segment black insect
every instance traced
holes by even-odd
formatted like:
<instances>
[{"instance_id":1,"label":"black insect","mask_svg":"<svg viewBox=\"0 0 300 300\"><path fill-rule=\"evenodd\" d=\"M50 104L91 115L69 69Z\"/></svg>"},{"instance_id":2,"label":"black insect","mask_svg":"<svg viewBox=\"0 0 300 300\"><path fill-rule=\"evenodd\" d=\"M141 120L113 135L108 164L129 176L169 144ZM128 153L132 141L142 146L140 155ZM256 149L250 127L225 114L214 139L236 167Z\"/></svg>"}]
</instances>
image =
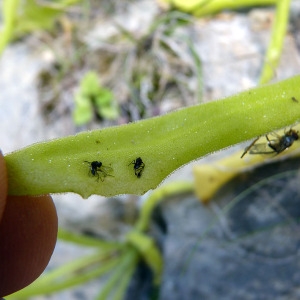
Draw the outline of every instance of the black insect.
<instances>
[{"instance_id":1,"label":"black insect","mask_svg":"<svg viewBox=\"0 0 300 300\"><path fill-rule=\"evenodd\" d=\"M103 162L97 161L90 162L88 161L83 161L90 165L90 171L89 171L92 176L96 176L97 177L97 181L99 181L99 179L103 182L105 177L109 176L113 176L112 177L114 176L108 173L113 171L114 170L110 167L105 166L101 163Z\"/></svg>"},{"instance_id":2,"label":"black insect","mask_svg":"<svg viewBox=\"0 0 300 300\"><path fill-rule=\"evenodd\" d=\"M268 146L272 149L278 154L289 148L294 142L295 141L299 139L299 137L298 132L292 129L288 130L290 131L285 132L283 136L279 136L277 140L270 140L267 135L266 137L268 142Z\"/></svg>"},{"instance_id":3,"label":"black insect","mask_svg":"<svg viewBox=\"0 0 300 300\"><path fill-rule=\"evenodd\" d=\"M299 103L299 101L294 97L291 98L293 102Z\"/></svg>"},{"instance_id":4,"label":"black insect","mask_svg":"<svg viewBox=\"0 0 300 300\"><path fill-rule=\"evenodd\" d=\"M296 131L292 129L291 129L286 132L282 136L275 133L276 137L276 139L270 140L267 134L266 138L268 142L267 144L263 143L257 144L256 143L259 138L259 137L254 140L248 147L246 147L244 152L241 157L242 158L248 151L250 155L251 154L267 154L274 153L278 154L291 147L294 142L299 139L298 131ZM266 146L270 148L266 149ZM267 149L272 149L271 151Z\"/></svg>"},{"instance_id":5,"label":"black insect","mask_svg":"<svg viewBox=\"0 0 300 300\"><path fill-rule=\"evenodd\" d=\"M145 165L141 158L142 157L139 157L137 158L130 163L129 165L132 164L135 166L133 167L135 172L135 176L136 174L137 178L140 178L145 167Z\"/></svg>"}]
</instances>

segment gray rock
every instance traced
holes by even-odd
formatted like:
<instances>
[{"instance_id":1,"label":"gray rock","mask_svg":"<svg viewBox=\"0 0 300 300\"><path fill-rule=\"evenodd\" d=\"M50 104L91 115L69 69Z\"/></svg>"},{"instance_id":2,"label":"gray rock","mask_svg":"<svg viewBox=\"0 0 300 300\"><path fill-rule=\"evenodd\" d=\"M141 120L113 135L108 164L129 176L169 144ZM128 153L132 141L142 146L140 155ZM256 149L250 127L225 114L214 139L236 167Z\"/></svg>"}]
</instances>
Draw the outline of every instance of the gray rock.
<instances>
[{"instance_id":1,"label":"gray rock","mask_svg":"<svg viewBox=\"0 0 300 300\"><path fill-rule=\"evenodd\" d=\"M299 225L300 215L299 200L300 196L299 181L299 158L288 161L266 165L242 175L225 186L208 205L203 205L192 196L176 197L165 202L161 208L166 224L167 232L163 247L165 263L164 278L159 299L234 299L281 299L298 299L300 295L298 287L300 283L300 263L299 256L300 242Z\"/></svg>"}]
</instances>

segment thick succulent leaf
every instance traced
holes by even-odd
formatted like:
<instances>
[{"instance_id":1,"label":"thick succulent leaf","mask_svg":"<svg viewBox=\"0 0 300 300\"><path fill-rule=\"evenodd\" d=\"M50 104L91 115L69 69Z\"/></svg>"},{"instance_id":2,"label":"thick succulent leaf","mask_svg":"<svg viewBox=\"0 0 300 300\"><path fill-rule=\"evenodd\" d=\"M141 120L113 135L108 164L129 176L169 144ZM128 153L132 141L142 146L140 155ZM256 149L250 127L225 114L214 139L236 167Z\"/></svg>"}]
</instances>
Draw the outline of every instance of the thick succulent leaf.
<instances>
[{"instance_id":1,"label":"thick succulent leaf","mask_svg":"<svg viewBox=\"0 0 300 300\"><path fill-rule=\"evenodd\" d=\"M9 193L16 195L33 195L50 193L74 192L86 197L95 194L109 196L126 193L131 194L142 194L160 184L163 179L179 167L191 161L218 150L292 124L300 120L300 90L300 75L275 84L263 86L229 97L225 99L179 110L163 116L121 126L81 133L76 135L33 145L5 156L7 164L9 180ZM140 156L145 165L140 178L135 175L134 164L129 164ZM86 161L92 162L97 161L102 162L102 166L89 173L91 167Z\"/></svg>"}]
</instances>

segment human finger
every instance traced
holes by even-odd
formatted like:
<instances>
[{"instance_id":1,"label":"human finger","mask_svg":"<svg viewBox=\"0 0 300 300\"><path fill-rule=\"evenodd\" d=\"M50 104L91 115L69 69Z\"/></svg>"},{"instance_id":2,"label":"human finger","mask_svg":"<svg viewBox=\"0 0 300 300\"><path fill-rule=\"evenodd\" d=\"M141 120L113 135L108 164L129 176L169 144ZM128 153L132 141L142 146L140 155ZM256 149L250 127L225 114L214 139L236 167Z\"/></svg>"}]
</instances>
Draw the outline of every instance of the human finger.
<instances>
[{"instance_id":1,"label":"human finger","mask_svg":"<svg viewBox=\"0 0 300 300\"><path fill-rule=\"evenodd\" d=\"M23 288L33 282L45 269L52 255L56 243L58 224L56 210L52 198L48 195L38 196L40 197L24 196L7 196L6 203L0 223L0 297L13 293Z\"/></svg>"}]
</instances>

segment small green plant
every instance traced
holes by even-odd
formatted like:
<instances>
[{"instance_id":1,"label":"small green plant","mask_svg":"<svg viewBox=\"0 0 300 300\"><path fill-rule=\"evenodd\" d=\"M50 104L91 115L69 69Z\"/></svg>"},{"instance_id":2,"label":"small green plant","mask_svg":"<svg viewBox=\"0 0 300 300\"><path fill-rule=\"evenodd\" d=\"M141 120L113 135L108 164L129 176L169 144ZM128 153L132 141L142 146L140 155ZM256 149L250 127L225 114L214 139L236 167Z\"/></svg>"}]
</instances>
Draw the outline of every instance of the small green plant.
<instances>
[{"instance_id":1,"label":"small green plant","mask_svg":"<svg viewBox=\"0 0 300 300\"><path fill-rule=\"evenodd\" d=\"M118 109L116 104L112 93L109 89L102 87L99 83L99 78L95 72L89 71L83 78L80 84L80 88L75 97L75 108L73 114L73 118L76 125L82 125L87 123L91 121L94 114L94 108L99 116L105 119L116 119L118 116Z\"/></svg>"}]
</instances>

